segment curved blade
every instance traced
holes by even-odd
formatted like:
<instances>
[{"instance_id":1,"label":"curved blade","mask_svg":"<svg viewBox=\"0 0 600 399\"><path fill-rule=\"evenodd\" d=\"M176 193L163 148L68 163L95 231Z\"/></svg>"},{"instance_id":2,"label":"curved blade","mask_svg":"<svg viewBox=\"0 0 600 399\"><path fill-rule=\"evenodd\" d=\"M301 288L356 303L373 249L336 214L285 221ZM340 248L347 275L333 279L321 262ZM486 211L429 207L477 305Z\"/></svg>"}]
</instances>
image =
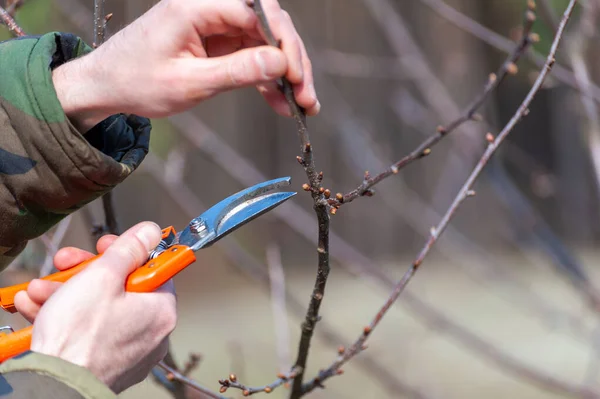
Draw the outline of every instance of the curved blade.
<instances>
[{"instance_id":1,"label":"curved blade","mask_svg":"<svg viewBox=\"0 0 600 399\"><path fill-rule=\"evenodd\" d=\"M292 192L268 193L270 191L290 184L291 177L283 177L254 185L228 197L213 206L191 222L178 236L178 242L195 250L208 246L230 232L286 201L297 193ZM201 228L192 229L191 225L201 220Z\"/></svg>"},{"instance_id":2,"label":"curved blade","mask_svg":"<svg viewBox=\"0 0 600 399\"><path fill-rule=\"evenodd\" d=\"M256 198L238 206L230 211L222 220L216 229L217 236L220 238L224 236L239 227L281 204L296 194L295 192L281 192L269 194Z\"/></svg>"}]
</instances>

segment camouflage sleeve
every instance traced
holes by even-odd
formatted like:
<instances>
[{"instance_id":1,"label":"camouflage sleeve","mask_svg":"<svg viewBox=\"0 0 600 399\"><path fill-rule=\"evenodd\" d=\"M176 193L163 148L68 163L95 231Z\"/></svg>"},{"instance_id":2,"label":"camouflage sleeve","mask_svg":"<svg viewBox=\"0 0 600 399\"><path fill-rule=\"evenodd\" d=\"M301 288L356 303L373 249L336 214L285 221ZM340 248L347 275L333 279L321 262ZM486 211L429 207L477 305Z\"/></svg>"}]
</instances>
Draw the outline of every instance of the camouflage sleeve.
<instances>
[{"instance_id":1,"label":"camouflage sleeve","mask_svg":"<svg viewBox=\"0 0 600 399\"><path fill-rule=\"evenodd\" d=\"M30 399L34 398L45 399L116 399L116 395L87 369L62 360L63 359L31 352L26 353L0 364L0 397L8 399Z\"/></svg>"},{"instance_id":2,"label":"camouflage sleeve","mask_svg":"<svg viewBox=\"0 0 600 399\"><path fill-rule=\"evenodd\" d=\"M74 35L62 33L49 33L38 37L24 37L0 43L0 183L0 272L25 246L27 241L41 235L67 215L110 190L125 179L142 161L148 150L151 126L149 120L132 115L115 115L98 124L84 136L74 128L65 115L56 95L51 76L51 69L92 50Z\"/></svg>"}]
</instances>

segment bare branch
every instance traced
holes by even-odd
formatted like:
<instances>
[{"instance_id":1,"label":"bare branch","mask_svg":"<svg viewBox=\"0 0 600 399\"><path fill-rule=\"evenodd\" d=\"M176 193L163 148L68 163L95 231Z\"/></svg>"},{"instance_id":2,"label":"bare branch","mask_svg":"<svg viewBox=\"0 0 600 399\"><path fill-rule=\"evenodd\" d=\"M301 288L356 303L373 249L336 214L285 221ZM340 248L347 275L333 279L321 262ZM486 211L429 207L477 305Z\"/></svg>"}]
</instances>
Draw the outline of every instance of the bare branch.
<instances>
[{"instance_id":1,"label":"bare branch","mask_svg":"<svg viewBox=\"0 0 600 399\"><path fill-rule=\"evenodd\" d=\"M167 378L172 381L177 381L182 383L211 398L218 399L227 399L226 397L222 396L217 393L215 393L199 384L173 368L169 366L162 360L158 365L158 366L167 372Z\"/></svg>"},{"instance_id":2,"label":"bare branch","mask_svg":"<svg viewBox=\"0 0 600 399\"><path fill-rule=\"evenodd\" d=\"M417 160L427 156L431 153L431 148L445 137L464 123L471 120L477 120L482 118L475 112L481 107L492 92L500 85L507 75L514 75L517 71L516 63L528 49L532 43L538 40L536 34L531 34L531 30L536 17L534 13L535 7L529 7L525 13L522 37L506 60L495 73L491 73L483 90L458 118L444 126L439 126L436 132L421 143L416 149L381 173L371 177L367 172L361 185L354 190L344 195L341 199L329 199L330 206L337 206L348 203L361 196L369 196L373 194L371 188L386 178L396 174L404 167Z\"/></svg>"},{"instance_id":3,"label":"bare branch","mask_svg":"<svg viewBox=\"0 0 600 399\"><path fill-rule=\"evenodd\" d=\"M105 5L105 0L94 0L94 26L93 37L94 35L93 47L95 48L99 46L104 43L105 37L105 33L106 23L104 7Z\"/></svg>"},{"instance_id":4,"label":"bare branch","mask_svg":"<svg viewBox=\"0 0 600 399\"><path fill-rule=\"evenodd\" d=\"M290 347L290 341L288 321L288 316L286 310L286 297L285 276L281 260L281 255L279 247L275 245L269 245L267 248L267 264L268 268L271 293L271 299L273 319L275 324L276 344L279 361L280 372L284 373L288 369L291 362Z\"/></svg>"},{"instance_id":5,"label":"bare branch","mask_svg":"<svg viewBox=\"0 0 600 399\"><path fill-rule=\"evenodd\" d=\"M447 20L459 28L471 34L499 50L508 53L512 50L512 44L510 40L495 32L487 28L476 21L461 13L441 0L419 0L443 18ZM555 64L552 70L552 76L563 83L577 89L576 80L572 72L560 64ZM545 62L545 57L541 54L534 51L530 51L525 54L527 58L540 68L542 68ZM590 84L590 92L596 102L600 102L600 87L595 84Z\"/></svg>"},{"instance_id":6,"label":"bare branch","mask_svg":"<svg viewBox=\"0 0 600 399\"><path fill-rule=\"evenodd\" d=\"M328 208L323 196L324 190L321 185L323 174L316 171L306 118L305 110L298 105L295 99L291 83L284 76L281 80L282 91L287 101L292 115L296 123L297 130L301 145L301 154L298 158L299 162L303 167L308 179L308 184L314 203L314 209L317 216L318 226L318 265L316 279L307 312L301 330L301 335L296 362L293 368L294 378L290 399L298 399L302 394L302 383L308 357L311 341L316 324L319 319L319 311L330 270L329 259L329 219ZM255 12L271 46L279 47L279 43L274 37L260 0L254 0L248 2Z\"/></svg>"},{"instance_id":7,"label":"bare branch","mask_svg":"<svg viewBox=\"0 0 600 399\"><path fill-rule=\"evenodd\" d=\"M10 32L17 37L22 37L27 35L20 26L16 22L9 12L2 7L0 7L0 19L4 25L6 25Z\"/></svg>"},{"instance_id":8,"label":"bare branch","mask_svg":"<svg viewBox=\"0 0 600 399\"><path fill-rule=\"evenodd\" d=\"M531 89L511 119L505 126L496 138L488 137L489 145L475 168L466 181L448 210L438 225L431 229L430 237L411 266L394 288L390 296L368 326L364 327L363 332L350 348L340 351L340 355L329 367L308 383L304 385L303 392L309 392L322 383L322 381L336 374L343 364L365 349L365 343L372 332L377 326L390 308L404 290L421 265L435 243L446 228L460 206L466 199L474 195L472 188L474 183L487 163L499 146L522 118L528 113L528 107L543 84L555 61L555 55L562 38L564 30L578 0L570 0L557 31L550 51L543 68Z\"/></svg>"},{"instance_id":9,"label":"bare branch","mask_svg":"<svg viewBox=\"0 0 600 399\"><path fill-rule=\"evenodd\" d=\"M271 393L275 389L283 385L296 378L297 372L293 368L291 372L284 374L279 374L274 382L270 384L258 387L250 387L238 382L236 374L231 374L228 379L218 380L221 385L220 392L225 393L229 388L238 389L242 391L243 396L250 396L259 393Z\"/></svg>"}]
</instances>

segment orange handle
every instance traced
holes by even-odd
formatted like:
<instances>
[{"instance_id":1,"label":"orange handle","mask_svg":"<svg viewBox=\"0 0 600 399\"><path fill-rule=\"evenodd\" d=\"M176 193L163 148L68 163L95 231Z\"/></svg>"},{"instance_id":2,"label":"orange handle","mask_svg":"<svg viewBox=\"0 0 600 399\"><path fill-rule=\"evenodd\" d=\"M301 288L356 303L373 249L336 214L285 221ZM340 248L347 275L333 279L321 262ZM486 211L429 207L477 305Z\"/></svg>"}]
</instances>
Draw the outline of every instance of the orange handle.
<instances>
[{"instance_id":1,"label":"orange handle","mask_svg":"<svg viewBox=\"0 0 600 399\"><path fill-rule=\"evenodd\" d=\"M196 260L194 252L190 247L182 245L176 245L161 253L157 258L152 259L129 275L126 282L125 289L130 292L151 292L155 290ZM32 327L28 327L0 338L0 362L28 350L31 342ZM0 289L0 301L5 310L14 311L14 296L18 291L26 289L28 284L19 285ZM99 255L66 271L55 273L43 279L54 281L66 281L101 255Z\"/></svg>"},{"instance_id":2,"label":"orange handle","mask_svg":"<svg viewBox=\"0 0 600 399\"><path fill-rule=\"evenodd\" d=\"M11 313L15 313L16 309L14 305L14 298L17 292L27 290L29 283L24 283L22 284L1 288L0 289L0 307L4 310ZM67 270L49 275L43 278L43 280L61 282L65 282L88 266L92 262L98 259L102 255L96 255L96 256L73 267ZM171 226L170 226L162 230L162 238L163 240L175 235L175 229ZM152 291L160 286L160 283L156 288L147 291ZM187 263L184 267L188 265Z\"/></svg>"},{"instance_id":3,"label":"orange handle","mask_svg":"<svg viewBox=\"0 0 600 399\"><path fill-rule=\"evenodd\" d=\"M0 340L0 362L2 362L21 353L26 351L30 348L33 326L30 326L25 328L1 337Z\"/></svg>"},{"instance_id":4,"label":"orange handle","mask_svg":"<svg viewBox=\"0 0 600 399\"><path fill-rule=\"evenodd\" d=\"M4 310L11 313L15 313L16 309L14 305L14 299L17 292L27 290L29 283L24 283L22 284L1 288L0 289L0 307ZM64 271L51 274L43 278L43 280L61 282L65 282L76 274L80 272L92 262L99 258L102 255L98 255L88 260L83 262L76 266Z\"/></svg>"}]
</instances>

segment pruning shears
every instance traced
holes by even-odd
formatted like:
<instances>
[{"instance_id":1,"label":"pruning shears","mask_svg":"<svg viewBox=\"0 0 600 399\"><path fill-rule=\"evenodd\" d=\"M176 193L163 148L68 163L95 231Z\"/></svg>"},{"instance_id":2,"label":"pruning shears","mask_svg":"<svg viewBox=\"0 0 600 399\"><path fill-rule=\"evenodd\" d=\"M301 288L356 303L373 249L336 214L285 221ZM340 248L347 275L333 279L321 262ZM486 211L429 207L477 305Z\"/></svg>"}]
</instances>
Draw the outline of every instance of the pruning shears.
<instances>
[{"instance_id":1,"label":"pruning shears","mask_svg":"<svg viewBox=\"0 0 600 399\"><path fill-rule=\"evenodd\" d=\"M238 228L257 217L278 206L295 195L295 192L269 192L290 184L291 178L285 177L260 183L232 195L216 204L193 220L179 233L172 226L162 229L162 241L149 255L148 261L129 275L126 282L126 292L152 292L188 266L196 261L194 252L211 245ZM0 363L30 349L33 326L28 327L14 332L11 327L0 327ZM14 298L17 292L27 289L28 283L0 288L0 307L7 312L15 313ZM84 269L92 262L103 255L100 254L70 269L52 274L42 279L51 281L65 282Z\"/></svg>"}]
</instances>

